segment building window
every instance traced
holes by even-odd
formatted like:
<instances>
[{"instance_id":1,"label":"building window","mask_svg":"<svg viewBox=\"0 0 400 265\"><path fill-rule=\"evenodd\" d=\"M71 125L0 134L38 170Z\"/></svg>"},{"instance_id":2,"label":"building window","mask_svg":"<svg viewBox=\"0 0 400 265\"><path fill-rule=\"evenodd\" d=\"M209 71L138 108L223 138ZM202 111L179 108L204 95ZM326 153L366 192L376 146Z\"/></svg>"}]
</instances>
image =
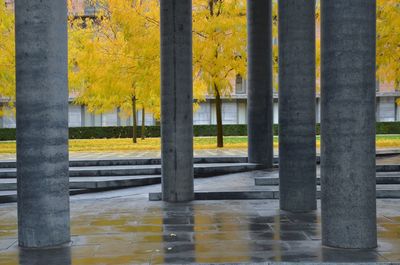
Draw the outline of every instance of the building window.
<instances>
[{"instance_id":1,"label":"building window","mask_svg":"<svg viewBox=\"0 0 400 265\"><path fill-rule=\"evenodd\" d=\"M237 106L236 102L223 102L222 107L222 120L224 124L237 124Z\"/></svg>"},{"instance_id":2,"label":"building window","mask_svg":"<svg viewBox=\"0 0 400 265\"><path fill-rule=\"evenodd\" d=\"M82 123L82 119L81 106L79 105L74 105L70 104L69 107L68 115L69 119L69 127L81 127Z\"/></svg>"},{"instance_id":3,"label":"building window","mask_svg":"<svg viewBox=\"0 0 400 265\"><path fill-rule=\"evenodd\" d=\"M211 109L209 103L199 103L199 105L198 109L194 112L193 117L193 123L196 125L207 125L211 123L210 118Z\"/></svg>"},{"instance_id":4,"label":"building window","mask_svg":"<svg viewBox=\"0 0 400 265\"><path fill-rule=\"evenodd\" d=\"M237 75L236 78L235 84L235 88L236 94L244 94L246 93L243 79L240 75Z\"/></svg>"}]
</instances>

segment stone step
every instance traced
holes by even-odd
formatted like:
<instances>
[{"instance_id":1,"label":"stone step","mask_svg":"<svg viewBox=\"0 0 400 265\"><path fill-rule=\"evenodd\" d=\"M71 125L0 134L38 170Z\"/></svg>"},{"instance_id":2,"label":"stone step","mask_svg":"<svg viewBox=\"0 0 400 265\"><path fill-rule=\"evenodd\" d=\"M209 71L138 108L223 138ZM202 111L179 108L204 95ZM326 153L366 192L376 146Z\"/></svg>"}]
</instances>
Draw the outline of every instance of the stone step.
<instances>
[{"instance_id":1,"label":"stone step","mask_svg":"<svg viewBox=\"0 0 400 265\"><path fill-rule=\"evenodd\" d=\"M132 187L143 186L148 185L157 184L161 183L161 175L145 175L143 176L121 176L117 177L113 176L103 177L89 177L91 178L83 177L78 177L70 178L70 189L88 189L92 190L103 189L110 189ZM17 181L15 177L11 179L0 179L0 191L7 191L16 190L17 186Z\"/></svg>"},{"instance_id":2,"label":"stone step","mask_svg":"<svg viewBox=\"0 0 400 265\"><path fill-rule=\"evenodd\" d=\"M112 166L135 165L158 165L162 162L160 158L139 158L131 159L128 158L124 159L98 159L76 160L70 160L70 167L80 167L103 166ZM222 163L247 163L247 157L241 156L222 156L218 157L194 157L194 164ZM16 168L16 161L0 161L0 168Z\"/></svg>"},{"instance_id":3,"label":"stone step","mask_svg":"<svg viewBox=\"0 0 400 265\"><path fill-rule=\"evenodd\" d=\"M400 184L400 172L377 172L376 175L376 183L379 184ZM255 178L255 185L258 186L274 186L279 185L279 174L276 170L276 172L272 172L269 176L265 177L259 177ZM320 185L320 177L317 177L317 185Z\"/></svg>"},{"instance_id":4,"label":"stone step","mask_svg":"<svg viewBox=\"0 0 400 265\"><path fill-rule=\"evenodd\" d=\"M388 164L386 165L376 165L376 171L379 172L399 172L400 170L400 164L398 165L399 164L394 164L392 165Z\"/></svg>"},{"instance_id":5,"label":"stone step","mask_svg":"<svg viewBox=\"0 0 400 265\"><path fill-rule=\"evenodd\" d=\"M277 187L272 187L271 189L265 190L249 190L219 191L199 191L195 192L195 200L249 200L272 199L279 199L279 192ZM377 185L376 198L383 199L400 199L400 185ZM72 189L70 191L70 195L74 195L92 192L96 189L105 190L115 188L110 185L109 188L105 188L101 182L99 185L95 184L90 184L86 186L90 188ZM12 191L0 191L0 203L16 202L17 198L16 190ZM161 200L161 192L149 193L149 200L153 201L157 201ZM317 196L319 200L320 192L318 187ZM154 176L155 180L158 176ZM159 181L160 183L160 177L158 177ZM143 176L146 178L149 176ZM86 181L82 181L83 184Z\"/></svg>"},{"instance_id":6,"label":"stone step","mask_svg":"<svg viewBox=\"0 0 400 265\"><path fill-rule=\"evenodd\" d=\"M199 191L195 192L195 200L250 200L273 199L279 199L279 192L276 186L274 189L268 190L246 190L224 191ZM376 199L400 199L400 185L378 185L376 191ZM162 195L160 191L155 193L149 193L149 201L158 201L162 200ZM317 194L317 198L320 199L320 191L318 188Z\"/></svg>"},{"instance_id":7,"label":"stone step","mask_svg":"<svg viewBox=\"0 0 400 265\"><path fill-rule=\"evenodd\" d=\"M99 159L77 160L70 160L70 167L93 167L106 166L145 165L160 165L162 159L158 158L140 158L130 159ZM224 163L247 163L248 158L244 156L223 156L219 157L194 157L194 163L197 164ZM393 165L376 165L376 172L391 172L400 171L400 165L395 164ZM0 169L4 169L9 168L9 169L16 168L16 161L4 161L0 160ZM274 157L274 168L278 168L279 157ZM317 165L320 161L320 156L317 156Z\"/></svg>"},{"instance_id":8,"label":"stone step","mask_svg":"<svg viewBox=\"0 0 400 265\"><path fill-rule=\"evenodd\" d=\"M79 167L70 167L70 177L84 177L107 176L122 176L145 175L161 175L161 165L125 165L123 166L101 166ZM209 164L194 164L194 171L195 177L207 177L231 173L244 172L259 169L262 167L258 164L246 163L213 163ZM0 178L16 178L16 168L2 168L0 171Z\"/></svg>"},{"instance_id":9,"label":"stone step","mask_svg":"<svg viewBox=\"0 0 400 265\"><path fill-rule=\"evenodd\" d=\"M17 202L17 193L14 189L14 191L0 191L0 204L2 203L6 203ZM74 195L82 194L92 192L92 190L84 189L70 189L70 192L69 192L71 196Z\"/></svg>"}]
</instances>

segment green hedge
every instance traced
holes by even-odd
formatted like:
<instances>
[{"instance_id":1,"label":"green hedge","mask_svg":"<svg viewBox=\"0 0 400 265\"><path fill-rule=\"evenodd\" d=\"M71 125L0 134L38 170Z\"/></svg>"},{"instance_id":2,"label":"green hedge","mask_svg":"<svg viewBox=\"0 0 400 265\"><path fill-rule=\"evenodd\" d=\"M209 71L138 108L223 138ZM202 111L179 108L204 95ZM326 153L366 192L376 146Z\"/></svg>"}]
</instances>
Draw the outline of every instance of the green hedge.
<instances>
[{"instance_id":1,"label":"green hedge","mask_svg":"<svg viewBox=\"0 0 400 265\"><path fill-rule=\"evenodd\" d=\"M400 134L400 122L378 122L376 125L376 133L379 134Z\"/></svg>"},{"instance_id":2,"label":"green hedge","mask_svg":"<svg viewBox=\"0 0 400 265\"><path fill-rule=\"evenodd\" d=\"M128 138L132 137L132 126L127 126L125 127L86 127L70 128L69 131L70 139L85 139L108 138ZM377 134L400 134L400 122L380 122L376 124ZM224 136L247 136L247 125L224 125ZM194 125L194 136L216 136L216 125ZM0 131L0 141L11 140L15 140L16 129L2 128ZM146 126L146 137L160 137L160 126ZM278 135L278 126L274 124L274 134ZM320 131L320 127L317 123L317 135ZM138 136L140 134L141 129L139 125L138 130Z\"/></svg>"},{"instance_id":3,"label":"green hedge","mask_svg":"<svg viewBox=\"0 0 400 265\"><path fill-rule=\"evenodd\" d=\"M16 136L16 129L14 128L1 128L0 131L0 141L11 140L15 140Z\"/></svg>"}]
</instances>

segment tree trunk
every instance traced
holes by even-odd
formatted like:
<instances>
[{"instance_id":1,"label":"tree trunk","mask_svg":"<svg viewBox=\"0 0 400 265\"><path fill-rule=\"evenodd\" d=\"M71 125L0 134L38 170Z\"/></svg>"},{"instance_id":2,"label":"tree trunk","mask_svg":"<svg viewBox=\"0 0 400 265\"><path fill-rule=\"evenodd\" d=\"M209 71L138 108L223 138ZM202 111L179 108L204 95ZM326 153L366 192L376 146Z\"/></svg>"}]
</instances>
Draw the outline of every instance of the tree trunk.
<instances>
[{"instance_id":1,"label":"tree trunk","mask_svg":"<svg viewBox=\"0 0 400 265\"><path fill-rule=\"evenodd\" d=\"M132 137L133 143L137 143L137 121L136 104L136 98L134 95L132 98L132 109L133 125L133 135Z\"/></svg>"},{"instance_id":2,"label":"tree trunk","mask_svg":"<svg viewBox=\"0 0 400 265\"><path fill-rule=\"evenodd\" d=\"M142 111L142 117L141 132L141 139L144 140L145 138L145 130L146 132L145 127L145 109L143 106Z\"/></svg>"},{"instance_id":3,"label":"tree trunk","mask_svg":"<svg viewBox=\"0 0 400 265\"><path fill-rule=\"evenodd\" d=\"M222 115L222 104L220 94L217 88L218 87L214 87L215 91L216 103L216 110L217 128L217 146L218 148L222 148L223 146L223 134Z\"/></svg>"}]
</instances>

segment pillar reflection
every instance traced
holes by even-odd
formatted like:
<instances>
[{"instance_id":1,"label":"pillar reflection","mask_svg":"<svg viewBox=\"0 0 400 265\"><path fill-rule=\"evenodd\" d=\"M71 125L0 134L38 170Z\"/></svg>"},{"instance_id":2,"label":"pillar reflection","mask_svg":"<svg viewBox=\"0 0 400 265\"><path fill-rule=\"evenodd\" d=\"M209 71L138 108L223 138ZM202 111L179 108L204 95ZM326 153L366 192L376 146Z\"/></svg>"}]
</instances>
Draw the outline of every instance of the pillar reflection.
<instances>
[{"instance_id":1,"label":"pillar reflection","mask_svg":"<svg viewBox=\"0 0 400 265\"><path fill-rule=\"evenodd\" d=\"M41 249L24 249L22 247L19 251L19 265L35 265L39 264L48 265L72 265L71 258L71 250L69 246L64 247L57 248Z\"/></svg>"},{"instance_id":2,"label":"pillar reflection","mask_svg":"<svg viewBox=\"0 0 400 265\"><path fill-rule=\"evenodd\" d=\"M163 239L164 263L191 263L195 262L195 256L194 252L195 248L193 236L194 228L194 222L193 209L192 205L181 204L183 205L173 212L164 207L163 228L163 234L162 241Z\"/></svg>"},{"instance_id":3,"label":"pillar reflection","mask_svg":"<svg viewBox=\"0 0 400 265\"><path fill-rule=\"evenodd\" d=\"M273 240L276 241L280 241L281 239L281 227L280 223L281 221L280 214L277 214L274 218L274 229ZM281 245L275 244L274 245L273 249L275 253L274 260L274 261L279 262L283 261L282 260L282 252Z\"/></svg>"}]
</instances>

